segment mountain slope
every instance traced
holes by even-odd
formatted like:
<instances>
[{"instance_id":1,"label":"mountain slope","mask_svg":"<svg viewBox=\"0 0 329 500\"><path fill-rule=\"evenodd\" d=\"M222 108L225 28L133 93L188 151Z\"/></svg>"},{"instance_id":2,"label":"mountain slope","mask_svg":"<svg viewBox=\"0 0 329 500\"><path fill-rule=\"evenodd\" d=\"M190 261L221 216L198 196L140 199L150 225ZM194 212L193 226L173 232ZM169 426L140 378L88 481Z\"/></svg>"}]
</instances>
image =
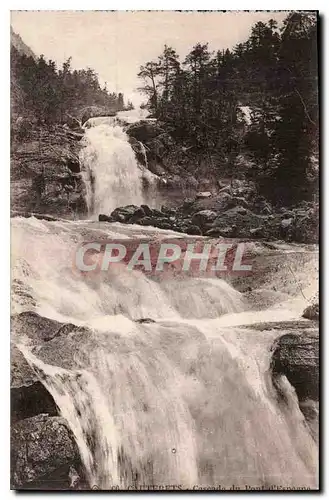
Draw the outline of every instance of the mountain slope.
<instances>
[{"instance_id":1,"label":"mountain slope","mask_svg":"<svg viewBox=\"0 0 329 500\"><path fill-rule=\"evenodd\" d=\"M20 35L14 32L12 26L11 28L10 37L11 47L14 47L19 53L19 54L23 55L23 54L29 57L32 57L35 61L37 58L36 56L29 46L25 44Z\"/></svg>"}]
</instances>

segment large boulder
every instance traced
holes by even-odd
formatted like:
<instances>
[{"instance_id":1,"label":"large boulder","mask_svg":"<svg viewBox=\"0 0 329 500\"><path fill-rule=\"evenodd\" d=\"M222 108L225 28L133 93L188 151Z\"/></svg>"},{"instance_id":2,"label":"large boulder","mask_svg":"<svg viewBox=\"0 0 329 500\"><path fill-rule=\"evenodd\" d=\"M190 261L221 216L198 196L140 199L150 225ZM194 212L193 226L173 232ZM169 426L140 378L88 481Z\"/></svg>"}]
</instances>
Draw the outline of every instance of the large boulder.
<instances>
[{"instance_id":1,"label":"large boulder","mask_svg":"<svg viewBox=\"0 0 329 500\"><path fill-rule=\"evenodd\" d=\"M153 139L161 134L163 134L166 132L157 124L159 123L151 121L143 120L130 125L126 129L127 135L134 138L138 141L145 143Z\"/></svg>"},{"instance_id":2,"label":"large boulder","mask_svg":"<svg viewBox=\"0 0 329 500\"><path fill-rule=\"evenodd\" d=\"M59 335L63 324L54 320L46 318L32 311L26 311L11 317L11 330L12 334L11 336L12 340L26 336L35 343L46 342Z\"/></svg>"},{"instance_id":3,"label":"large boulder","mask_svg":"<svg viewBox=\"0 0 329 500\"><path fill-rule=\"evenodd\" d=\"M116 220L113 217L105 215L106 214L99 214L98 218L99 222L113 222Z\"/></svg>"},{"instance_id":4,"label":"large boulder","mask_svg":"<svg viewBox=\"0 0 329 500\"><path fill-rule=\"evenodd\" d=\"M250 229L262 226L263 219L245 208L241 213L241 207L238 206L225 211L224 213L219 212L218 215L212 223L210 229L213 230L211 234L215 234L216 232L221 235L224 229L231 228L235 230L230 234L225 234L225 236L234 237L250 238L250 236L258 237L258 232L254 234L250 233Z\"/></svg>"},{"instance_id":5,"label":"large boulder","mask_svg":"<svg viewBox=\"0 0 329 500\"><path fill-rule=\"evenodd\" d=\"M205 210L210 210L216 212L218 215L223 212L234 206L233 198L229 193L225 192L221 192L214 196L202 197L191 199L186 199L180 208L182 212L192 214Z\"/></svg>"},{"instance_id":6,"label":"large boulder","mask_svg":"<svg viewBox=\"0 0 329 500\"><path fill-rule=\"evenodd\" d=\"M302 317L307 319L319 321L319 305L318 303L314 303L306 307L306 308L303 312Z\"/></svg>"},{"instance_id":7,"label":"large boulder","mask_svg":"<svg viewBox=\"0 0 329 500\"><path fill-rule=\"evenodd\" d=\"M319 400L319 338L317 330L306 329L300 333L285 334L276 341L273 351L271 367L273 375L280 374L285 375L291 384L295 387L297 395L300 401L307 400Z\"/></svg>"},{"instance_id":8,"label":"large boulder","mask_svg":"<svg viewBox=\"0 0 329 500\"><path fill-rule=\"evenodd\" d=\"M198 212L197 212L193 215L191 220L194 225L198 226L203 230L208 227L215 220L217 216L217 213L213 211L209 210L203 210Z\"/></svg>"},{"instance_id":9,"label":"large boulder","mask_svg":"<svg viewBox=\"0 0 329 500\"><path fill-rule=\"evenodd\" d=\"M41 487L48 488L47 477L53 476L56 471L61 471L61 476L63 468L67 470L66 479L62 483L58 483L58 488L68 489L70 485L69 471L71 466L78 470L82 469L78 449L73 436L64 419L58 416L50 417L47 415L38 415L15 423L11 429L11 481L13 489L29 488L29 484L39 482Z\"/></svg>"},{"instance_id":10,"label":"large boulder","mask_svg":"<svg viewBox=\"0 0 329 500\"><path fill-rule=\"evenodd\" d=\"M120 207L116 208L111 214L111 217L113 221L120 222L128 222L129 219L138 211L143 210L138 207L139 206L133 205L126 205L128 206Z\"/></svg>"},{"instance_id":11,"label":"large boulder","mask_svg":"<svg viewBox=\"0 0 329 500\"><path fill-rule=\"evenodd\" d=\"M188 225L182 232L185 232L186 234L193 235L202 235L202 231L200 227L197 225L190 224L192 225Z\"/></svg>"}]
</instances>

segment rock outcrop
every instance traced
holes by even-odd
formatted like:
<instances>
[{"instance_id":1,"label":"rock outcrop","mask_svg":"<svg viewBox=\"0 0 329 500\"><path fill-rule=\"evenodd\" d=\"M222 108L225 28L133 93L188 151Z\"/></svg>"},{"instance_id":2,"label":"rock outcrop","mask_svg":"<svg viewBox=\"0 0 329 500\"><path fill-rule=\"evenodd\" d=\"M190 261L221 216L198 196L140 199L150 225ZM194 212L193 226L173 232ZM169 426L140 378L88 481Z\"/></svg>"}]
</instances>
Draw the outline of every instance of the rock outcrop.
<instances>
[{"instance_id":1,"label":"rock outcrop","mask_svg":"<svg viewBox=\"0 0 329 500\"><path fill-rule=\"evenodd\" d=\"M19 421L12 425L11 432L11 471L12 489L71 489L70 469L81 470L81 464L78 449L71 432L64 419L58 416L39 415Z\"/></svg>"},{"instance_id":2,"label":"rock outcrop","mask_svg":"<svg viewBox=\"0 0 329 500\"><path fill-rule=\"evenodd\" d=\"M315 303L310 305L304 310L302 317L307 319L319 321L319 304L317 303Z\"/></svg>"},{"instance_id":3,"label":"rock outcrop","mask_svg":"<svg viewBox=\"0 0 329 500\"><path fill-rule=\"evenodd\" d=\"M308 243L317 243L317 222L313 207L309 207L309 217L313 217L314 226L312 231L296 232L297 225L301 224L298 215L298 210L291 210L293 216L288 219L286 212L279 212L267 214L254 212L248 207L253 206L251 202L240 196L234 196L225 191L223 191L217 195L198 196L194 198L187 199L180 205L175 208L171 208L163 206L159 209L153 209L145 205L140 207L133 205L117 208L110 214L99 214L99 221L108 222L117 222L152 226L164 229L172 230L188 234L201 235L213 237L273 240L284 240L289 242Z\"/></svg>"},{"instance_id":4,"label":"rock outcrop","mask_svg":"<svg viewBox=\"0 0 329 500\"><path fill-rule=\"evenodd\" d=\"M295 388L300 402L309 399L318 401L319 397L319 339L316 327L313 331L307 330L298 334L295 333L283 335L275 344L272 358L272 370L273 374L284 374Z\"/></svg>"},{"instance_id":5,"label":"rock outcrop","mask_svg":"<svg viewBox=\"0 0 329 500\"><path fill-rule=\"evenodd\" d=\"M64 127L58 126L38 128L34 125L28 135L23 138L19 136L19 130L12 132L11 159L11 207L13 211L45 213L70 219L87 212L85 186L82 178L79 160L80 142L83 134L70 129L68 126Z\"/></svg>"},{"instance_id":6,"label":"rock outcrop","mask_svg":"<svg viewBox=\"0 0 329 500\"><path fill-rule=\"evenodd\" d=\"M304 416L314 440L318 442L319 426L319 342L318 330L315 323L313 328L309 328L309 323L305 323L298 333L289 333L282 336L274 343L271 368L274 385L277 389L279 398L285 396L281 394L281 377L286 377L295 390L297 395L300 409Z\"/></svg>"},{"instance_id":7,"label":"rock outcrop","mask_svg":"<svg viewBox=\"0 0 329 500\"><path fill-rule=\"evenodd\" d=\"M13 489L74 489L84 484L84 473L76 443L65 419L60 417L58 408L52 396L41 382L26 360L23 354L14 343L11 346L11 485ZM66 334L75 329L79 331L78 327L48 319L32 312L24 312L12 316L11 323L11 337L13 342L22 338L28 339L31 345L40 348L56 338ZM78 481L74 472L77 471Z\"/></svg>"}]
</instances>

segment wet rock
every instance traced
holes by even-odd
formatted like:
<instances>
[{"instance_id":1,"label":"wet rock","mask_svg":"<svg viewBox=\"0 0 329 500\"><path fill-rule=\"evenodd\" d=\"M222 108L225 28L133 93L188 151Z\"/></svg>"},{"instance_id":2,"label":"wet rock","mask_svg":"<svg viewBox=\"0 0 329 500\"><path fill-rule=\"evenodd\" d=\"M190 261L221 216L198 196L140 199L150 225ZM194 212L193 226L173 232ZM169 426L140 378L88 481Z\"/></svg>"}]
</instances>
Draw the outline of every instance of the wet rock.
<instances>
[{"instance_id":1,"label":"wet rock","mask_svg":"<svg viewBox=\"0 0 329 500\"><path fill-rule=\"evenodd\" d=\"M145 217L146 216L152 216L153 212L151 208L147 205L141 205L142 210L143 209Z\"/></svg>"},{"instance_id":2,"label":"wet rock","mask_svg":"<svg viewBox=\"0 0 329 500\"><path fill-rule=\"evenodd\" d=\"M205 232L205 235L211 237L216 237L220 236L221 232L221 229L216 227L210 229Z\"/></svg>"},{"instance_id":3,"label":"wet rock","mask_svg":"<svg viewBox=\"0 0 329 500\"><path fill-rule=\"evenodd\" d=\"M31 311L26 311L11 317L11 337L13 341L17 337L21 338L26 336L37 343L49 341L60 334L63 323L43 317L36 313Z\"/></svg>"},{"instance_id":4,"label":"wet rock","mask_svg":"<svg viewBox=\"0 0 329 500\"><path fill-rule=\"evenodd\" d=\"M303 401L309 399L317 401L319 398L319 339L317 331L310 331L306 330L299 334L286 334L279 338L274 345L271 365L273 374L283 374L295 388L299 401Z\"/></svg>"},{"instance_id":5,"label":"wet rock","mask_svg":"<svg viewBox=\"0 0 329 500\"><path fill-rule=\"evenodd\" d=\"M154 222L154 226L159 228L162 229L170 230L173 229L173 223L167 219L166 218L162 218L160 219L155 219Z\"/></svg>"},{"instance_id":6,"label":"wet rock","mask_svg":"<svg viewBox=\"0 0 329 500\"><path fill-rule=\"evenodd\" d=\"M307 319L319 321L319 304L310 304L303 312L302 317Z\"/></svg>"},{"instance_id":7,"label":"wet rock","mask_svg":"<svg viewBox=\"0 0 329 500\"><path fill-rule=\"evenodd\" d=\"M156 209L152 209L152 216L163 218L164 217L164 213L160 210Z\"/></svg>"},{"instance_id":8,"label":"wet rock","mask_svg":"<svg viewBox=\"0 0 329 500\"><path fill-rule=\"evenodd\" d=\"M11 344L10 351L10 357L11 361L10 365L11 369L11 380L10 382L11 388L19 388L23 386L27 387L38 381L38 379L34 371L30 367L21 351L13 344Z\"/></svg>"},{"instance_id":9,"label":"wet rock","mask_svg":"<svg viewBox=\"0 0 329 500\"><path fill-rule=\"evenodd\" d=\"M116 221L119 222L127 222L129 218L133 216L137 209L138 211L140 207L133 205L126 205L128 206L120 207L116 208L111 214L111 218Z\"/></svg>"},{"instance_id":10,"label":"wet rock","mask_svg":"<svg viewBox=\"0 0 329 500\"><path fill-rule=\"evenodd\" d=\"M132 224L139 221L141 219L146 215L142 207L138 207L134 212L133 215L127 218L126 221L131 224Z\"/></svg>"},{"instance_id":11,"label":"wet rock","mask_svg":"<svg viewBox=\"0 0 329 500\"><path fill-rule=\"evenodd\" d=\"M46 415L39 415L34 417L22 420L12 425L11 432L11 476L12 488L17 489L24 488L28 483L37 481L39 479L44 478L44 485L46 488L47 476L53 474L56 470L61 469L66 466L68 471L70 466L80 469L81 465L78 449L72 434L67 425L65 419L58 417L50 417Z\"/></svg>"},{"instance_id":12,"label":"wet rock","mask_svg":"<svg viewBox=\"0 0 329 500\"><path fill-rule=\"evenodd\" d=\"M312 436L316 443L320 442L319 441L319 402L312 400L307 400L299 402L300 408L307 422Z\"/></svg>"},{"instance_id":13,"label":"wet rock","mask_svg":"<svg viewBox=\"0 0 329 500\"><path fill-rule=\"evenodd\" d=\"M138 221L138 224L144 226L150 226L154 225L154 219L151 217L144 217Z\"/></svg>"},{"instance_id":14,"label":"wet rock","mask_svg":"<svg viewBox=\"0 0 329 500\"><path fill-rule=\"evenodd\" d=\"M113 217L105 215L106 214L99 214L98 218L99 222L113 222L116 220Z\"/></svg>"},{"instance_id":15,"label":"wet rock","mask_svg":"<svg viewBox=\"0 0 329 500\"><path fill-rule=\"evenodd\" d=\"M101 213L102 220L113 221L150 226L197 235L203 234L216 237L267 239L268 240L283 239L287 241L309 242L315 240L317 231L309 230L309 217L303 217L306 222L299 225L297 230L296 216L284 220L280 214L258 215L244 206L247 202L244 198L238 197L233 198L230 194L224 192L219 195L198 199L187 198L178 208L168 208L163 206L161 210L151 208L147 205L138 206L130 205L123 207L119 207L113 211L109 219ZM309 212L315 217L316 211L312 208Z\"/></svg>"},{"instance_id":16,"label":"wet rock","mask_svg":"<svg viewBox=\"0 0 329 500\"><path fill-rule=\"evenodd\" d=\"M195 225L191 225L189 226L188 226L184 232L185 232L190 235L202 235L202 231L199 226Z\"/></svg>"}]
</instances>

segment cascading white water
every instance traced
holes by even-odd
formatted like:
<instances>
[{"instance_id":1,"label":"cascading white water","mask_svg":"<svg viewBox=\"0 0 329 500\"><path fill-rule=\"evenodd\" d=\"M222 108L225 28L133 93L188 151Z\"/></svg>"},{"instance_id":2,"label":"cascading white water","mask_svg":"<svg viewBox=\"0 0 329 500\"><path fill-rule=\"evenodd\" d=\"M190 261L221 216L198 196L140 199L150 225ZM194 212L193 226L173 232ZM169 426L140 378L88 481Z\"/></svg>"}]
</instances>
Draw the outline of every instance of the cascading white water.
<instances>
[{"instance_id":1,"label":"cascading white water","mask_svg":"<svg viewBox=\"0 0 329 500\"><path fill-rule=\"evenodd\" d=\"M115 124L114 118L110 117L107 121L95 118L89 123L90 127L86 127L85 137L83 138L84 146L80 155L80 159L83 169L87 191L87 205L92 215L101 213L109 215L115 208L130 204L140 205L144 202L143 191L143 180L142 171L138 164L133 151L128 141L128 137L120 126Z\"/></svg>"},{"instance_id":2,"label":"cascading white water","mask_svg":"<svg viewBox=\"0 0 329 500\"><path fill-rule=\"evenodd\" d=\"M283 398L279 402L269 374L270 348L275 338L285 332L276 330L264 332L240 326L262 321L299 318L306 301L303 296L289 297L284 295L287 280L280 275L275 284L279 298L286 297L284 304L277 303L269 311L250 311L242 295L228 283L219 279L183 278L158 282L138 271L114 270L91 276L78 274L72 265L74 254L80 242L103 239L171 238L174 233L145 227L82 221L41 221L32 217L12 219L13 313L32 310L44 316L67 324L66 333L35 348L25 335L12 338L53 398L71 428L76 440L89 484L102 489L156 487L190 488L271 487L317 487L317 449L300 409L293 389L284 377L278 382ZM92 213L110 213L116 206L143 203L142 174L123 129L111 119L96 119L86 131L81 159L85 169L89 208ZM299 273L307 289L314 265L311 258ZM140 324L135 321L143 318L152 318L156 323ZM265 297L271 292L260 289L259 294Z\"/></svg>"},{"instance_id":3,"label":"cascading white water","mask_svg":"<svg viewBox=\"0 0 329 500\"><path fill-rule=\"evenodd\" d=\"M262 320L258 312L243 313L245 306L241 294L222 280L189 278L158 283L137 272L106 273L101 276L81 279L71 267L73 253L80 240L99 238L144 238L154 233L150 229L119 225L112 226L86 222L47 222L34 219L15 218L12 223L13 245L13 278L22 284L13 298L13 311L34 310L44 316L72 324L65 334L45 343L35 351L25 338L14 339L26 358L54 399L62 415L68 422L76 439L89 483L103 489L169 485L178 488L209 487L280 487L316 487L317 448L306 425L293 390L286 380L281 381L284 398L279 402L269 376L270 348L275 338L285 332L265 332L230 325L229 319L233 312L233 325ZM133 320L147 317L157 319L156 323L138 324ZM287 318L285 308L275 310L275 319ZM299 316L301 312L292 310L289 317ZM169 236L165 231L157 231L159 237ZM23 291L24 300L18 294Z\"/></svg>"}]
</instances>

